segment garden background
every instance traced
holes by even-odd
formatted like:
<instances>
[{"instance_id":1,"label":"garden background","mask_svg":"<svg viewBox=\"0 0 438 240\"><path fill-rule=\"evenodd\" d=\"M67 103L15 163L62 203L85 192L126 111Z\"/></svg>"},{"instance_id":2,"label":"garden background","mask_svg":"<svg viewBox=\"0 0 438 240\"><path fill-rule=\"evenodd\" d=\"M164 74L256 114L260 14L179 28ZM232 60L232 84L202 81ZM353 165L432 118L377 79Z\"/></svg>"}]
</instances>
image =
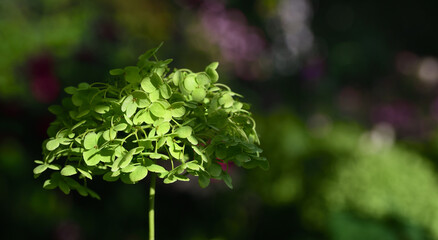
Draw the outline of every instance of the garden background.
<instances>
[{"instance_id":1,"label":"garden background","mask_svg":"<svg viewBox=\"0 0 438 240\"><path fill-rule=\"evenodd\" d=\"M100 201L79 196L76 192L65 195L58 190L50 191L42 189L43 180L33 178L34 160L41 159L41 143L47 137L46 130L54 116L46 109L66 96L65 87L83 82L103 81L109 77L109 69L135 64L137 57L146 50L165 42L157 56L161 59L173 58L172 67L202 71L210 62L219 61L220 80L245 97L244 101L252 104L262 147L271 167L269 171L230 168L235 189L229 190L223 182L214 182L206 189L201 189L196 181L168 185L158 182L156 201L156 239L204 240L263 239L335 240L398 239L413 240L438 239L438 32L438 2L422 0L355 1L337 0L257 0L253 1L221 0L110 0L84 1L62 0L1 0L0 8L0 183L1 239L46 239L65 240L88 239L145 239L147 235L147 179L135 185L108 183L96 178L90 185L103 197Z\"/></svg>"}]
</instances>

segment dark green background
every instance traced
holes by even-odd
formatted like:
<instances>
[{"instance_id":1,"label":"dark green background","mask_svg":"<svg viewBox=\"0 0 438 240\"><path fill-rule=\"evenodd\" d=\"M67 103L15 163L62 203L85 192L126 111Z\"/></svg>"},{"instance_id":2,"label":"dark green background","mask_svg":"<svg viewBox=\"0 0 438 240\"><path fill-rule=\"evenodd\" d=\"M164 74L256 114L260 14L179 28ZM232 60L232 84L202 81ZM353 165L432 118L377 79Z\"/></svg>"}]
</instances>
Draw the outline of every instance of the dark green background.
<instances>
[{"instance_id":1,"label":"dark green background","mask_svg":"<svg viewBox=\"0 0 438 240\"><path fill-rule=\"evenodd\" d=\"M244 101L251 103L265 155L272 165L269 171L231 168L235 189L230 190L221 182L214 182L206 189L200 189L195 178L192 182L167 185L158 182L156 204L156 239L323 239L344 240L359 239L390 240L395 239L418 240L438 238L438 131L438 33L438 1L379 1L267 0L245 1L182 0L174 1L133 0L85 1L59 0L1 0L0 6L0 183L1 239L147 239L147 197L148 179L135 185L108 183L96 178L88 185L102 196L102 201L80 197L76 192L66 196L58 190L42 190L42 179L33 179L34 160L41 158L41 143L47 136L45 131L54 117L46 110L49 105L58 103L66 95L61 89L82 82L104 81L109 77L108 70L134 64L140 54L164 41L164 45L158 54L160 59L173 58L172 67L201 70L212 61L219 61L220 80L245 97Z\"/></svg>"}]
</instances>

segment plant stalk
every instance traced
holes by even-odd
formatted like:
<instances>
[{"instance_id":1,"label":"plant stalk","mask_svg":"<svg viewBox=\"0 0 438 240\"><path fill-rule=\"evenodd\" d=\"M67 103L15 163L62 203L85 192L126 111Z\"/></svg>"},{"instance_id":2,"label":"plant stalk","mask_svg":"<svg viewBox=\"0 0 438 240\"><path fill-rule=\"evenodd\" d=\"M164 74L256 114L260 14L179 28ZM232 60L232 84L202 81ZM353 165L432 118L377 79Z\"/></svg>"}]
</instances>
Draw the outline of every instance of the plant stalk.
<instances>
[{"instance_id":1,"label":"plant stalk","mask_svg":"<svg viewBox=\"0 0 438 240\"><path fill-rule=\"evenodd\" d=\"M155 238L155 232L154 215L155 217L154 210L155 195L156 179L156 175L155 173L151 173L150 187L149 190L149 214L148 212L149 218L149 240L154 240Z\"/></svg>"}]
</instances>

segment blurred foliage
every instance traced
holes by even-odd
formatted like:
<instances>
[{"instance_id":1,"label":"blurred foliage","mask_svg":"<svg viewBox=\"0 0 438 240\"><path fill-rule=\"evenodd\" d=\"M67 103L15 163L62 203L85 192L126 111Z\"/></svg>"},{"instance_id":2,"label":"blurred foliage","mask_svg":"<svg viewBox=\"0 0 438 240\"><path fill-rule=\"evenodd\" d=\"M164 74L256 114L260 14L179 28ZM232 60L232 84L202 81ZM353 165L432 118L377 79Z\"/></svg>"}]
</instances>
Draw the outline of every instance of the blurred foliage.
<instances>
[{"instance_id":1,"label":"blurred foliage","mask_svg":"<svg viewBox=\"0 0 438 240\"><path fill-rule=\"evenodd\" d=\"M438 238L437 187L438 145L438 53L436 27L438 1L346 1L296 0L218 1L196 0L141 1L3 0L0 4L0 103L0 208L4 224L0 239L143 239L146 235L147 181L130 187L115 183L109 188L98 179L91 185L105 200L95 201L72 194L65 196L60 192L41 191L42 182L32 179L33 160L41 157L41 144L47 136L46 129L53 118L46 109L49 105L61 102L64 87L86 81L97 82L109 77L108 70L135 61L138 54L162 41L166 45L159 58L174 58L173 66L185 66L196 71L202 70L205 62L219 61L222 66L218 69L221 80L246 97L245 102L252 103L262 146L271 166L271 170L244 172L232 167L230 171L235 189L230 192L221 182L214 182L203 192L194 181L170 186L157 183L157 239L383 239L425 240Z\"/></svg>"}]
</instances>

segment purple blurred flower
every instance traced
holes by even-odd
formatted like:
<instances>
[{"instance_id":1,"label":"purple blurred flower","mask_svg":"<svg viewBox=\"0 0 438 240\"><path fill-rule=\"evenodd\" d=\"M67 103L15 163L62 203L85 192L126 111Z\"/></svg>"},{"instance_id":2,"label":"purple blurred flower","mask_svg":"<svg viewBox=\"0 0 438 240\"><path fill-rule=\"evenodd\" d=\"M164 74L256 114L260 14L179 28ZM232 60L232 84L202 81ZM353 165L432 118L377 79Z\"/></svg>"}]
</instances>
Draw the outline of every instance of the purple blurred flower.
<instances>
[{"instance_id":1,"label":"purple blurred flower","mask_svg":"<svg viewBox=\"0 0 438 240\"><path fill-rule=\"evenodd\" d=\"M250 79L257 77L258 69L254 67L260 59L264 52L266 45L265 39L261 30L248 24L246 18L243 13L235 9L227 10L222 2L215 1L205 1L201 7L199 13L203 27L206 32L208 39L213 43L219 47L221 54L225 61L233 65L236 73L239 77Z\"/></svg>"},{"instance_id":2,"label":"purple blurred flower","mask_svg":"<svg viewBox=\"0 0 438 240\"><path fill-rule=\"evenodd\" d=\"M60 92L60 84L57 78L54 73L53 66L53 60L51 56L47 54L34 58L30 62L30 70L31 90L33 95L37 101L45 103L49 103L55 100L58 96Z\"/></svg>"},{"instance_id":3,"label":"purple blurred flower","mask_svg":"<svg viewBox=\"0 0 438 240\"><path fill-rule=\"evenodd\" d=\"M421 125L416 107L411 104L406 102L401 101L389 104L383 104L375 108L372 112L372 121L375 123L388 123L398 131L405 134L417 134L422 127Z\"/></svg>"}]
</instances>

